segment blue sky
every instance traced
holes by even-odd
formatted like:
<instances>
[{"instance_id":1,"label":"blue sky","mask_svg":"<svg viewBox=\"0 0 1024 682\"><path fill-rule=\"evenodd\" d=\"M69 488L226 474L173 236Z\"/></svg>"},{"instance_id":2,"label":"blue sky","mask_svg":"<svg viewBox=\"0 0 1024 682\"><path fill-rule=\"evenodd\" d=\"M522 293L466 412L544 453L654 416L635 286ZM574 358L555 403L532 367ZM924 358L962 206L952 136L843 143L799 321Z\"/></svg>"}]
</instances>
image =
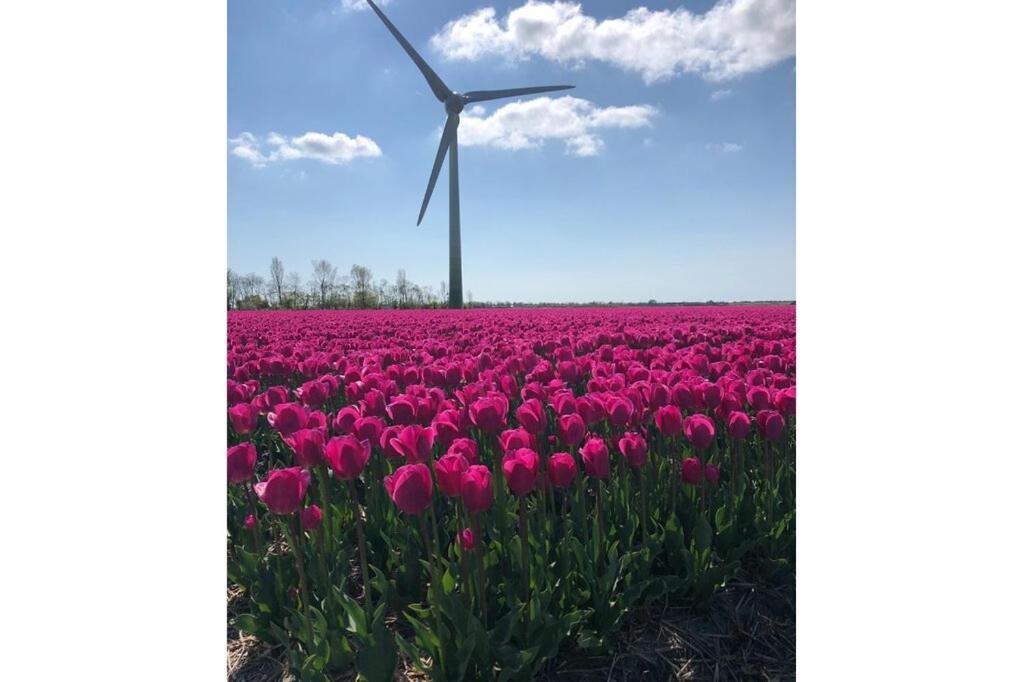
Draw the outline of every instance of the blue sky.
<instances>
[{"instance_id":1,"label":"blue sky","mask_svg":"<svg viewBox=\"0 0 1024 682\"><path fill-rule=\"evenodd\" d=\"M585 0L581 3L389 0L383 10L452 89L459 91L567 83L577 88L536 102L501 100L462 114L460 161L464 290L479 300L537 301L790 299L795 297L795 71L792 0L731 0L688 2ZM416 68L372 12L344 7L348 1L230 0L228 7L228 266L237 271L265 274L274 255L307 281L313 259L327 258L344 273L355 262L392 281L401 267L414 282L436 286L448 276L447 173L443 171L421 227L415 223L445 115Z\"/></svg>"}]
</instances>

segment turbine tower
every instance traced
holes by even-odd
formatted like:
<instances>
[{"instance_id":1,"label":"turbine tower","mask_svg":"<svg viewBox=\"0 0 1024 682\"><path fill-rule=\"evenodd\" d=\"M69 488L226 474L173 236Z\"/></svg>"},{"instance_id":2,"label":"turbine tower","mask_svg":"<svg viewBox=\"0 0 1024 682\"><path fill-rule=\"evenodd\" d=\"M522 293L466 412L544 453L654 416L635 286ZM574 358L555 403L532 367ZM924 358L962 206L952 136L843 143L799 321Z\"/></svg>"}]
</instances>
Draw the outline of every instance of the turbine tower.
<instances>
[{"instance_id":1,"label":"turbine tower","mask_svg":"<svg viewBox=\"0 0 1024 682\"><path fill-rule=\"evenodd\" d=\"M420 70L434 95L444 106L447 117L417 221L417 226L421 223L446 155L450 152L449 169L449 308L461 308L463 304L462 291L461 246L458 171L458 149L457 130L460 119L459 115L466 105L479 102L575 88L570 85L543 86L497 90L487 90L458 93L448 88L438 76L372 0L366 0L370 6Z\"/></svg>"}]
</instances>

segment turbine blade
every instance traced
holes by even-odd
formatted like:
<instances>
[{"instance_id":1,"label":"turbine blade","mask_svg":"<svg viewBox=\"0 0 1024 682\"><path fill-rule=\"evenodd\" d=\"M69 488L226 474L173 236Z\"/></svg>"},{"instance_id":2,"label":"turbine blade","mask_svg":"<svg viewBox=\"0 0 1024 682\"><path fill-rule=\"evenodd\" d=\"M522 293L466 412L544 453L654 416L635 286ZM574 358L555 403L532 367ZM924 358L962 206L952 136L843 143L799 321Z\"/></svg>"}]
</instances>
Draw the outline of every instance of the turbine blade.
<instances>
[{"instance_id":1,"label":"turbine blade","mask_svg":"<svg viewBox=\"0 0 1024 682\"><path fill-rule=\"evenodd\" d=\"M417 221L417 227L421 223L430 199L442 165L449 148L454 137L459 123L459 115L450 115L447 120L443 131L435 159Z\"/></svg>"},{"instance_id":2,"label":"turbine blade","mask_svg":"<svg viewBox=\"0 0 1024 682\"><path fill-rule=\"evenodd\" d=\"M497 90L472 91L463 94L463 99L467 104L477 102L526 95L569 89L576 87L572 85L556 85L554 86L543 86Z\"/></svg>"},{"instance_id":3,"label":"turbine blade","mask_svg":"<svg viewBox=\"0 0 1024 682\"><path fill-rule=\"evenodd\" d=\"M451 91L417 52L372 0L367 0L367 2L411 58L425 77L432 91L439 101L443 102L451 95Z\"/></svg>"}]
</instances>

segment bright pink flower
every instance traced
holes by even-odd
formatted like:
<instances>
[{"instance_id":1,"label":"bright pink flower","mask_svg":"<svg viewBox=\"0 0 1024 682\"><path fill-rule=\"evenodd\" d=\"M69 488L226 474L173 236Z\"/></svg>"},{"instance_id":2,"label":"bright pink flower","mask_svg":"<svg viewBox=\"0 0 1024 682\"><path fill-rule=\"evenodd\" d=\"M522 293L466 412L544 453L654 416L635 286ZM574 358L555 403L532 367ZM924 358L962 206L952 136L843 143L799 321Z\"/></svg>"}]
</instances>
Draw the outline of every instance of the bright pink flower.
<instances>
[{"instance_id":1,"label":"bright pink flower","mask_svg":"<svg viewBox=\"0 0 1024 682\"><path fill-rule=\"evenodd\" d=\"M610 466L609 455L607 447L603 439L595 437L592 437L585 442L580 451L584 466L585 471L588 476L601 479L608 478Z\"/></svg>"},{"instance_id":2,"label":"bright pink flower","mask_svg":"<svg viewBox=\"0 0 1024 682\"><path fill-rule=\"evenodd\" d=\"M783 416L787 417L795 415L796 411L796 390L795 386L790 386L779 391L775 394L773 402L776 408Z\"/></svg>"},{"instance_id":3,"label":"bright pink flower","mask_svg":"<svg viewBox=\"0 0 1024 682\"><path fill-rule=\"evenodd\" d=\"M250 514L245 518L244 524L245 528L249 530L253 529L256 525L256 519L254 515Z\"/></svg>"},{"instance_id":4,"label":"bright pink flower","mask_svg":"<svg viewBox=\"0 0 1024 682\"><path fill-rule=\"evenodd\" d=\"M366 440L373 444L379 444L381 436L385 428L385 424L380 418L371 416L357 418L353 424L351 433L356 436L359 440Z\"/></svg>"},{"instance_id":5,"label":"bright pink flower","mask_svg":"<svg viewBox=\"0 0 1024 682\"><path fill-rule=\"evenodd\" d=\"M536 452L528 448L521 448L505 454L502 464L502 472L509 487L517 496L524 496L536 487L539 464L539 457Z\"/></svg>"},{"instance_id":6,"label":"bright pink flower","mask_svg":"<svg viewBox=\"0 0 1024 682\"><path fill-rule=\"evenodd\" d=\"M568 488L573 482L577 473L577 467L575 459L568 453L561 452L552 454L547 463L548 469L548 476L552 484L559 488Z\"/></svg>"},{"instance_id":7,"label":"bright pink flower","mask_svg":"<svg viewBox=\"0 0 1024 682\"><path fill-rule=\"evenodd\" d=\"M404 457L408 463L430 462L434 439L434 430L429 427L423 427L417 424L412 424L404 427L396 438L392 438L390 442L391 446Z\"/></svg>"},{"instance_id":8,"label":"bright pink flower","mask_svg":"<svg viewBox=\"0 0 1024 682\"><path fill-rule=\"evenodd\" d=\"M558 426L559 438L564 445L568 447L575 446L582 442L586 431L586 425L582 417L579 414L573 413L559 417L558 422Z\"/></svg>"},{"instance_id":9,"label":"bright pink flower","mask_svg":"<svg viewBox=\"0 0 1024 682\"><path fill-rule=\"evenodd\" d=\"M677 383L670 389L670 401L681 410L694 409L696 402L692 390L686 383Z\"/></svg>"},{"instance_id":10,"label":"bright pink flower","mask_svg":"<svg viewBox=\"0 0 1024 682\"><path fill-rule=\"evenodd\" d=\"M268 420L275 429L283 436L288 436L297 431L306 427L308 419L308 412L303 406L296 403L282 403L274 406L273 412L268 415Z\"/></svg>"},{"instance_id":11,"label":"bright pink flower","mask_svg":"<svg viewBox=\"0 0 1024 682\"><path fill-rule=\"evenodd\" d=\"M322 513L320 508L316 505L311 505L302 510L300 517L303 530L309 531L313 531L319 528L322 522Z\"/></svg>"},{"instance_id":12,"label":"bright pink flower","mask_svg":"<svg viewBox=\"0 0 1024 682\"><path fill-rule=\"evenodd\" d=\"M469 461L461 454L445 454L434 463L434 471L437 478L438 487L442 494L448 497L460 496L462 477L469 467Z\"/></svg>"},{"instance_id":13,"label":"bright pink flower","mask_svg":"<svg viewBox=\"0 0 1024 682\"><path fill-rule=\"evenodd\" d=\"M396 398L387 406L387 412L393 423L397 425L410 425L416 422L418 404L415 398L403 395Z\"/></svg>"},{"instance_id":14,"label":"bright pink flower","mask_svg":"<svg viewBox=\"0 0 1024 682\"><path fill-rule=\"evenodd\" d=\"M746 398L749 405L756 411L768 409L771 405L770 392L763 386L753 386L746 392Z\"/></svg>"},{"instance_id":15,"label":"bright pink flower","mask_svg":"<svg viewBox=\"0 0 1024 682\"><path fill-rule=\"evenodd\" d=\"M722 391L719 385L708 382L701 385L701 395L703 403L708 410L712 410L718 406L722 400Z\"/></svg>"},{"instance_id":16,"label":"bright pink flower","mask_svg":"<svg viewBox=\"0 0 1024 682\"><path fill-rule=\"evenodd\" d=\"M516 429L510 429L502 432L499 437L501 448L504 453L522 448L530 448L534 446L534 438L524 429L518 428Z\"/></svg>"},{"instance_id":17,"label":"bright pink flower","mask_svg":"<svg viewBox=\"0 0 1024 682\"><path fill-rule=\"evenodd\" d=\"M332 422L332 428L336 434L347 434L352 433L356 420L362 416L358 407L350 405L338 410Z\"/></svg>"},{"instance_id":18,"label":"bright pink flower","mask_svg":"<svg viewBox=\"0 0 1024 682\"><path fill-rule=\"evenodd\" d=\"M398 438L402 431L403 427L395 426L388 426L383 429L379 440L379 444L386 457L393 459L401 458L403 454L394 448L391 441Z\"/></svg>"},{"instance_id":19,"label":"bright pink flower","mask_svg":"<svg viewBox=\"0 0 1024 682\"><path fill-rule=\"evenodd\" d=\"M395 473L384 478L384 485L392 501L402 512L410 514L419 514L428 508L431 504L433 492L433 485L429 468L424 463L416 463L403 465L397 469Z\"/></svg>"},{"instance_id":20,"label":"bright pink flower","mask_svg":"<svg viewBox=\"0 0 1024 682\"><path fill-rule=\"evenodd\" d=\"M468 438L457 438L448 446L447 454L459 454L466 458L468 464L475 464L479 461L478 446L475 440Z\"/></svg>"},{"instance_id":21,"label":"bright pink flower","mask_svg":"<svg viewBox=\"0 0 1024 682\"><path fill-rule=\"evenodd\" d=\"M700 460L695 457L689 457L682 462L681 469L682 480L686 483L692 485L696 485L701 482L703 473L703 468Z\"/></svg>"},{"instance_id":22,"label":"bright pink flower","mask_svg":"<svg viewBox=\"0 0 1024 682\"><path fill-rule=\"evenodd\" d=\"M302 428L288 436L284 436L283 440L292 450L294 454L294 465L305 468L312 468L322 463L324 456L324 434L322 430Z\"/></svg>"},{"instance_id":23,"label":"bright pink flower","mask_svg":"<svg viewBox=\"0 0 1024 682\"><path fill-rule=\"evenodd\" d=\"M516 409L516 415L517 419L522 427L528 432L536 435L544 432L547 425L547 420L544 407L540 400L533 398L526 401Z\"/></svg>"},{"instance_id":24,"label":"bright pink flower","mask_svg":"<svg viewBox=\"0 0 1024 682\"><path fill-rule=\"evenodd\" d=\"M634 404L629 400L619 396L614 396L605 404L609 419L613 427L618 428L622 428L628 423L634 412Z\"/></svg>"},{"instance_id":25,"label":"bright pink flower","mask_svg":"<svg viewBox=\"0 0 1024 682\"><path fill-rule=\"evenodd\" d=\"M300 467L283 468L270 471L267 480L254 485L254 491L262 502L274 513L280 515L289 515L294 513L298 510L305 495L311 480L311 475L309 471Z\"/></svg>"},{"instance_id":26,"label":"bright pink flower","mask_svg":"<svg viewBox=\"0 0 1024 682\"><path fill-rule=\"evenodd\" d=\"M351 435L333 437L325 447L324 456L335 477L341 480L352 480L360 476L368 463L371 453L371 446L369 440L360 440L356 437Z\"/></svg>"},{"instance_id":27,"label":"bright pink flower","mask_svg":"<svg viewBox=\"0 0 1024 682\"><path fill-rule=\"evenodd\" d=\"M502 396L480 397L470 405L470 419L476 427L487 433L496 433L506 427L508 408L508 400Z\"/></svg>"},{"instance_id":28,"label":"bright pink flower","mask_svg":"<svg viewBox=\"0 0 1024 682\"><path fill-rule=\"evenodd\" d=\"M481 465L470 465L462 477L461 490L462 500L469 512L474 513L489 510L494 500L494 492L491 483L491 473L487 466Z\"/></svg>"},{"instance_id":29,"label":"bright pink flower","mask_svg":"<svg viewBox=\"0 0 1024 682\"><path fill-rule=\"evenodd\" d=\"M255 431L258 425L259 410L256 406L249 403L240 403L232 406L228 410L228 416L232 427L235 432L240 435L246 435Z\"/></svg>"},{"instance_id":30,"label":"bright pink flower","mask_svg":"<svg viewBox=\"0 0 1024 682\"><path fill-rule=\"evenodd\" d=\"M707 481L713 485L717 485L720 475L719 466L709 463L705 465L703 474Z\"/></svg>"},{"instance_id":31,"label":"bright pink flower","mask_svg":"<svg viewBox=\"0 0 1024 682\"><path fill-rule=\"evenodd\" d=\"M227 448L227 474L229 483L235 484L244 483L253 477L257 458L257 452L255 447L250 441Z\"/></svg>"},{"instance_id":32,"label":"bright pink flower","mask_svg":"<svg viewBox=\"0 0 1024 682\"><path fill-rule=\"evenodd\" d=\"M785 420L780 413L774 410L762 410L757 413L756 417L760 434L766 440L772 442L776 442L780 440L785 429Z\"/></svg>"},{"instance_id":33,"label":"bright pink flower","mask_svg":"<svg viewBox=\"0 0 1024 682\"><path fill-rule=\"evenodd\" d=\"M307 406L316 409L322 406L330 398L330 388L325 382L318 380L313 380L305 383L299 388L298 394L302 403Z\"/></svg>"},{"instance_id":34,"label":"bright pink flower","mask_svg":"<svg viewBox=\"0 0 1024 682\"><path fill-rule=\"evenodd\" d=\"M647 444L645 440L639 433L630 432L623 435L618 442L618 449L631 467L638 469L643 467L647 461Z\"/></svg>"},{"instance_id":35,"label":"bright pink flower","mask_svg":"<svg viewBox=\"0 0 1024 682\"><path fill-rule=\"evenodd\" d=\"M684 434L697 450L704 450L710 445L714 438L715 434L714 422L703 414L695 414L686 418L684 422Z\"/></svg>"},{"instance_id":36,"label":"bright pink flower","mask_svg":"<svg viewBox=\"0 0 1024 682\"><path fill-rule=\"evenodd\" d=\"M469 552L475 549L476 545L476 539L473 532L470 528L465 528L459 535L460 546L463 552Z\"/></svg>"},{"instance_id":37,"label":"bright pink flower","mask_svg":"<svg viewBox=\"0 0 1024 682\"><path fill-rule=\"evenodd\" d=\"M667 405L658 409L655 413L655 423L659 431L664 437L668 438L676 436L682 431L683 421L683 417L678 407L674 405Z\"/></svg>"},{"instance_id":38,"label":"bright pink flower","mask_svg":"<svg viewBox=\"0 0 1024 682\"><path fill-rule=\"evenodd\" d=\"M746 439L749 433L751 426L751 421L747 413L740 411L732 411L727 418L727 430L729 435L733 440L742 441Z\"/></svg>"},{"instance_id":39,"label":"bright pink flower","mask_svg":"<svg viewBox=\"0 0 1024 682\"><path fill-rule=\"evenodd\" d=\"M455 440L466 435L462 414L458 410L452 409L440 412L435 418L432 425L435 431L438 444L443 448L447 447Z\"/></svg>"}]
</instances>

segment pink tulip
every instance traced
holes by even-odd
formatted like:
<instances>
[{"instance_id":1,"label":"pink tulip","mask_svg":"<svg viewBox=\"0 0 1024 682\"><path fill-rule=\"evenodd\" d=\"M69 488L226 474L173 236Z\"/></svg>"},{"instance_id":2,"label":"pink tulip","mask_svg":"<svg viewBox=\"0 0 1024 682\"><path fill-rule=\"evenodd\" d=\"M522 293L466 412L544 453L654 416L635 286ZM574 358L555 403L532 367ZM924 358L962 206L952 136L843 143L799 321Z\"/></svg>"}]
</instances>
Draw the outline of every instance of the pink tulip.
<instances>
[{"instance_id":1,"label":"pink tulip","mask_svg":"<svg viewBox=\"0 0 1024 682\"><path fill-rule=\"evenodd\" d=\"M696 485L701 482L703 473L703 468L700 460L695 457L689 457L682 462L681 471L682 480L686 483L692 485Z\"/></svg>"},{"instance_id":2,"label":"pink tulip","mask_svg":"<svg viewBox=\"0 0 1024 682\"><path fill-rule=\"evenodd\" d=\"M305 495L311 480L311 475L309 471L300 467L292 467L284 469L277 469L270 472L266 480L254 485L254 490L259 499L274 513L280 515L289 515L294 513L298 510Z\"/></svg>"},{"instance_id":3,"label":"pink tulip","mask_svg":"<svg viewBox=\"0 0 1024 682\"><path fill-rule=\"evenodd\" d=\"M333 437L325 447L324 456L335 477L340 480L352 480L358 478L363 472L369 460L371 453L371 446L369 440L360 440L356 437L351 435Z\"/></svg>"},{"instance_id":4,"label":"pink tulip","mask_svg":"<svg viewBox=\"0 0 1024 682\"><path fill-rule=\"evenodd\" d=\"M655 423L659 431L664 437L669 438L676 436L682 431L683 423L683 417L678 407L674 405L668 405L658 409L655 413Z\"/></svg>"},{"instance_id":5,"label":"pink tulip","mask_svg":"<svg viewBox=\"0 0 1024 682\"><path fill-rule=\"evenodd\" d=\"M552 454L548 461L548 475L552 484L556 487L565 489L572 485L577 473L577 467L575 459L569 454L564 452Z\"/></svg>"},{"instance_id":6,"label":"pink tulip","mask_svg":"<svg viewBox=\"0 0 1024 682\"><path fill-rule=\"evenodd\" d=\"M447 454L458 454L463 456L469 464L475 464L479 461L478 446L475 440L468 438L457 438L448 446Z\"/></svg>"},{"instance_id":7,"label":"pink tulip","mask_svg":"<svg viewBox=\"0 0 1024 682\"><path fill-rule=\"evenodd\" d=\"M738 441L742 441L746 439L749 433L751 426L751 422L750 418L745 412L739 411L733 411L728 415L727 422L727 432L731 439Z\"/></svg>"},{"instance_id":8,"label":"pink tulip","mask_svg":"<svg viewBox=\"0 0 1024 682\"><path fill-rule=\"evenodd\" d=\"M464 528L459 535L460 546L463 552L470 552L476 548L476 539L473 532L470 528Z\"/></svg>"},{"instance_id":9,"label":"pink tulip","mask_svg":"<svg viewBox=\"0 0 1024 682\"><path fill-rule=\"evenodd\" d=\"M324 456L324 433L318 429L303 428L296 431L290 435L282 437L285 442L294 453L294 464L304 468L312 468L322 463Z\"/></svg>"},{"instance_id":10,"label":"pink tulip","mask_svg":"<svg viewBox=\"0 0 1024 682\"><path fill-rule=\"evenodd\" d=\"M707 481L713 485L717 485L720 475L719 468L713 464L709 463L705 465L703 474Z\"/></svg>"},{"instance_id":11,"label":"pink tulip","mask_svg":"<svg viewBox=\"0 0 1024 682\"><path fill-rule=\"evenodd\" d=\"M417 514L421 513L431 505L433 491L433 486L429 468L424 463L416 463L403 465L397 469L395 473L384 478L384 484L387 491L394 504L404 513Z\"/></svg>"},{"instance_id":12,"label":"pink tulip","mask_svg":"<svg viewBox=\"0 0 1024 682\"><path fill-rule=\"evenodd\" d=\"M508 403L506 398L497 396L478 398L470 406L470 418L472 423L481 430L488 433L496 433L505 428L507 423Z\"/></svg>"},{"instance_id":13,"label":"pink tulip","mask_svg":"<svg viewBox=\"0 0 1024 682\"><path fill-rule=\"evenodd\" d=\"M639 434L634 432L630 432L623 435L618 442L618 449L631 467L638 469L646 465L647 458L647 444L644 438Z\"/></svg>"},{"instance_id":14,"label":"pink tulip","mask_svg":"<svg viewBox=\"0 0 1024 682\"><path fill-rule=\"evenodd\" d=\"M435 462L434 469L439 490L447 497L458 497L461 493L462 477L469 467L469 461L461 454L446 454Z\"/></svg>"},{"instance_id":15,"label":"pink tulip","mask_svg":"<svg viewBox=\"0 0 1024 682\"><path fill-rule=\"evenodd\" d=\"M258 425L259 410L255 405L248 403L240 403L232 406L228 410L228 416L233 430L240 435L248 435L255 431Z\"/></svg>"},{"instance_id":16,"label":"pink tulip","mask_svg":"<svg viewBox=\"0 0 1024 682\"><path fill-rule=\"evenodd\" d=\"M257 458L257 452L255 447L250 441L233 446L227 449L227 474L229 483L236 484L244 483L253 477Z\"/></svg>"},{"instance_id":17,"label":"pink tulip","mask_svg":"<svg viewBox=\"0 0 1024 682\"><path fill-rule=\"evenodd\" d=\"M684 434L696 450L704 450L710 445L714 438L715 434L714 422L703 414L695 414L686 418L684 422Z\"/></svg>"},{"instance_id":18,"label":"pink tulip","mask_svg":"<svg viewBox=\"0 0 1024 682\"><path fill-rule=\"evenodd\" d=\"M491 473L487 466L481 465L470 465L462 477L461 488L461 494L463 502L469 512L474 513L489 510L494 500L494 492L491 483Z\"/></svg>"},{"instance_id":19,"label":"pink tulip","mask_svg":"<svg viewBox=\"0 0 1024 682\"><path fill-rule=\"evenodd\" d=\"M403 427L397 438L391 438L390 445L405 458L407 463L430 462L434 439L434 430L429 427L424 428L416 423Z\"/></svg>"},{"instance_id":20,"label":"pink tulip","mask_svg":"<svg viewBox=\"0 0 1024 682\"><path fill-rule=\"evenodd\" d=\"M506 481L512 491L519 496L524 496L536 487L539 464L539 457L536 452L528 448L521 448L507 453L502 462L502 470Z\"/></svg>"},{"instance_id":21,"label":"pink tulip","mask_svg":"<svg viewBox=\"0 0 1024 682\"><path fill-rule=\"evenodd\" d=\"M320 508L316 505L311 505L302 510L300 517L303 530L309 531L313 531L319 528L322 522L322 513Z\"/></svg>"},{"instance_id":22,"label":"pink tulip","mask_svg":"<svg viewBox=\"0 0 1024 682\"><path fill-rule=\"evenodd\" d=\"M586 425L582 417L579 414L573 413L558 418L558 428L559 438L564 445L568 447L579 445L585 436L586 430Z\"/></svg>"},{"instance_id":23,"label":"pink tulip","mask_svg":"<svg viewBox=\"0 0 1024 682\"><path fill-rule=\"evenodd\" d=\"M609 455L607 447L603 439L594 437L587 440L580 450L586 474L593 478L603 479L608 478L610 467Z\"/></svg>"},{"instance_id":24,"label":"pink tulip","mask_svg":"<svg viewBox=\"0 0 1024 682\"><path fill-rule=\"evenodd\" d=\"M516 409L516 417L523 429L534 435L542 433L546 430L547 422L545 410L543 404L536 398L527 400Z\"/></svg>"},{"instance_id":25,"label":"pink tulip","mask_svg":"<svg viewBox=\"0 0 1024 682\"><path fill-rule=\"evenodd\" d=\"M337 434L347 434L352 433L356 420L362 416L358 407L350 405L338 410L332 422L333 431Z\"/></svg>"},{"instance_id":26,"label":"pink tulip","mask_svg":"<svg viewBox=\"0 0 1024 682\"><path fill-rule=\"evenodd\" d=\"M268 420L275 429L283 436L288 436L299 430L306 427L308 419L308 412L304 407L296 403L284 403L274 406L273 412L268 415Z\"/></svg>"},{"instance_id":27,"label":"pink tulip","mask_svg":"<svg viewBox=\"0 0 1024 682\"><path fill-rule=\"evenodd\" d=\"M785 429L785 420L780 413L774 410L762 410L757 413L756 418L761 436L766 440L772 442L776 442L780 440Z\"/></svg>"}]
</instances>

